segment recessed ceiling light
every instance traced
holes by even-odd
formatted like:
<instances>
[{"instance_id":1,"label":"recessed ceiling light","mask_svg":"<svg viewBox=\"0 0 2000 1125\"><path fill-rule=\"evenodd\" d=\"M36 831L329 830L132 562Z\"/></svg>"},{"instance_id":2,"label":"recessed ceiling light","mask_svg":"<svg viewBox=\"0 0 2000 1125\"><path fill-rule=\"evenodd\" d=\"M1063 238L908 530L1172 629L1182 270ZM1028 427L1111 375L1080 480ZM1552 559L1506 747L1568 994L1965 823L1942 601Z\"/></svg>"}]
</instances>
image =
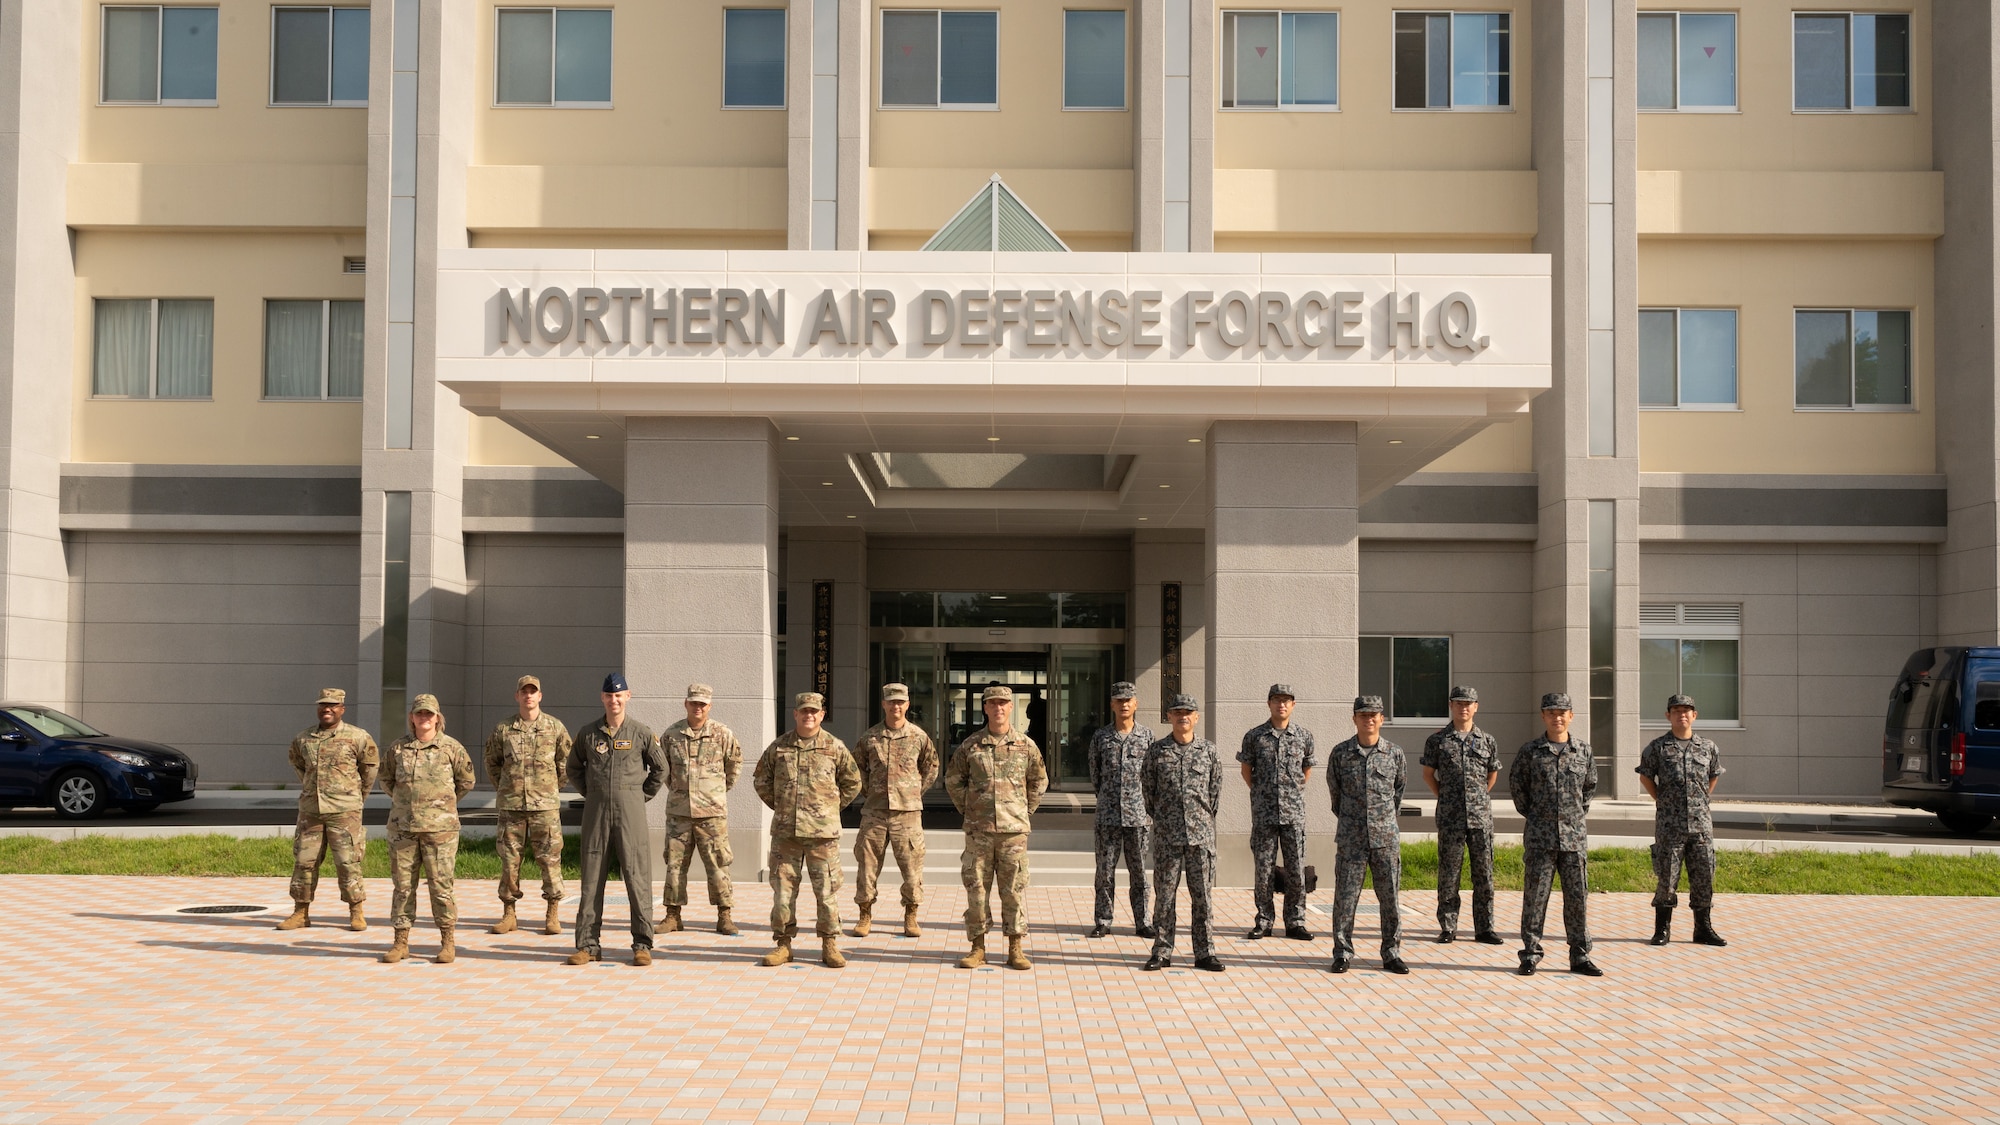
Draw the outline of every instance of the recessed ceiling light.
<instances>
[{"instance_id":1,"label":"recessed ceiling light","mask_svg":"<svg viewBox=\"0 0 2000 1125\"><path fill-rule=\"evenodd\" d=\"M1387 444L1394 445L1398 445L1403 444L1403 439L1389 439Z\"/></svg>"},{"instance_id":2,"label":"recessed ceiling light","mask_svg":"<svg viewBox=\"0 0 2000 1125\"><path fill-rule=\"evenodd\" d=\"M1197 444L1201 443L1203 439L1199 437L1192 437L1187 439L1188 443Z\"/></svg>"},{"instance_id":3,"label":"recessed ceiling light","mask_svg":"<svg viewBox=\"0 0 2000 1125\"><path fill-rule=\"evenodd\" d=\"M1007 600L1007 595L1001 594L993 594L989 596L990 600Z\"/></svg>"},{"instance_id":4,"label":"recessed ceiling light","mask_svg":"<svg viewBox=\"0 0 2000 1125\"><path fill-rule=\"evenodd\" d=\"M845 518L850 519L857 519L858 517L852 514L848 514Z\"/></svg>"},{"instance_id":5,"label":"recessed ceiling light","mask_svg":"<svg viewBox=\"0 0 2000 1125\"><path fill-rule=\"evenodd\" d=\"M799 437L791 435L787 435L785 440L790 441L796 441L800 440Z\"/></svg>"},{"instance_id":6,"label":"recessed ceiling light","mask_svg":"<svg viewBox=\"0 0 2000 1125\"><path fill-rule=\"evenodd\" d=\"M600 435L594 434L588 434L584 436L589 440L600 440Z\"/></svg>"},{"instance_id":7,"label":"recessed ceiling light","mask_svg":"<svg viewBox=\"0 0 2000 1125\"><path fill-rule=\"evenodd\" d=\"M1161 489L1170 489L1172 486L1169 484L1164 484L1164 483L1157 486Z\"/></svg>"},{"instance_id":8,"label":"recessed ceiling light","mask_svg":"<svg viewBox=\"0 0 2000 1125\"><path fill-rule=\"evenodd\" d=\"M1147 522L1149 519L1149 517L1138 517L1139 522Z\"/></svg>"},{"instance_id":9,"label":"recessed ceiling light","mask_svg":"<svg viewBox=\"0 0 2000 1125\"><path fill-rule=\"evenodd\" d=\"M999 442L1001 439L997 436L990 436L985 439L989 442Z\"/></svg>"},{"instance_id":10,"label":"recessed ceiling light","mask_svg":"<svg viewBox=\"0 0 2000 1125\"><path fill-rule=\"evenodd\" d=\"M831 486L835 483L832 481L822 481L822 486Z\"/></svg>"}]
</instances>

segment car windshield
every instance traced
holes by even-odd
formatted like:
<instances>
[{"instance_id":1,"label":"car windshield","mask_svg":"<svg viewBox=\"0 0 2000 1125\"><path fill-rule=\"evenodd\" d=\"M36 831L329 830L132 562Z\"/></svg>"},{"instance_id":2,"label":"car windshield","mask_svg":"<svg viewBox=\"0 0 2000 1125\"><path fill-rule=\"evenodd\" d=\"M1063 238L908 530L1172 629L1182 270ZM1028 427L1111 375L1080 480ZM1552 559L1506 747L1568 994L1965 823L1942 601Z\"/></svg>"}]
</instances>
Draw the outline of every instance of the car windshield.
<instances>
[{"instance_id":1,"label":"car windshield","mask_svg":"<svg viewBox=\"0 0 2000 1125\"><path fill-rule=\"evenodd\" d=\"M15 708L9 713L16 719L49 737L58 738L85 738L102 737L103 733L68 715L50 708Z\"/></svg>"}]
</instances>

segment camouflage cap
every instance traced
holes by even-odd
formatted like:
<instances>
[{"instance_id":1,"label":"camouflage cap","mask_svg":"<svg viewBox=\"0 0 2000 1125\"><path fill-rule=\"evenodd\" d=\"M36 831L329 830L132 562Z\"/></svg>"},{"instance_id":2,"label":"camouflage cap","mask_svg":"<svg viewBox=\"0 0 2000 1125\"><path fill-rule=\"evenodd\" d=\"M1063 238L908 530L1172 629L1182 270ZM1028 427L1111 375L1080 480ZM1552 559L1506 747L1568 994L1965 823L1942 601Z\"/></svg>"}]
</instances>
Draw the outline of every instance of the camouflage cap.
<instances>
[{"instance_id":1,"label":"camouflage cap","mask_svg":"<svg viewBox=\"0 0 2000 1125\"><path fill-rule=\"evenodd\" d=\"M1010 702L1015 698L1012 689L1005 685L995 684L987 686L983 691L981 698L982 707L985 702L995 700L1001 700Z\"/></svg>"},{"instance_id":2,"label":"camouflage cap","mask_svg":"<svg viewBox=\"0 0 2000 1125\"><path fill-rule=\"evenodd\" d=\"M1675 694L1670 696L1667 702L1666 710L1670 712L1678 708L1684 707L1695 710L1696 704L1692 697L1684 694Z\"/></svg>"},{"instance_id":3,"label":"camouflage cap","mask_svg":"<svg viewBox=\"0 0 2000 1125\"><path fill-rule=\"evenodd\" d=\"M1120 681L1112 685L1110 696L1111 700L1136 699L1138 694L1136 685L1127 681Z\"/></svg>"},{"instance_id":4,"label":"camouflage cap","mask_svg":"<svg viewBox=\"0 0 2000 1125\"><path fill-rule=\"evenodd\" d=\"M1469 686L1459 685L1451 688L1448 697L1448 702L1462 702L1477 703L1479 699L1476 689Z\"/></svg>"},{"instance_id":5,"label":"camouflage cap","mask_svg":"<svg viewBox=\"0 0 2000 1125\"><path fill-rule=\"evenodd\" d=\"M422 693L414 697L410 710L412 714L426 712L436 715L442 715L441 707L438 699L434 694Z\"/></svg>"},{"instance_id":6,"label":"camouflage cap","mask_svg":"<svg viewBox=\"0 0 2000 1125\"><path fill-rule=\"evenodd\" d=\"M328 704L337 705L344 705L346 693L343 689L335 688L323 688L320 692L316 703L322 705Z\"/></svg>"},{"instance_id":7,"label":"camouflage cap","mask_svg":"<svg viewBox=\"0 0 2000 1125\"><path fill-rule=\"evenodd\" d=\"M1566 711L1573 710L1571 698L1566 692L1551 692L1543 695L1540 702L1540 710L1547 711L1551 710Z\"/></svg>"},{"instance_id":8,"label":"camouflage cap","mask_svg":"<svg viewBox=\"0 0 2000 1125\"><path fill-rule=\"evenodd\" d=\"M1189 712L1198 712L1200 708L1197 700L1191 694L1180 693L1173 696L1169 702L1167 709L1170 712L1184 711Z\"/></svg>"},{"instance_id":9,"label":"camouflage cap","mask_svg":"<svg viewBox=\"0 0 2000 1125\"><path fill-rule=\"evenodd\" d=\"M795 710L824 711L825 707L824 695L817 692L800 692L795 697Z\"/></svg>"},{"instance_id":10,"label":"camouflage cap","mask_svg":"<svg viewBox=\"0 0 2000 1125\"><path fill-rule=\"evenodd\" d=\"M694 702L712 703L713 697L713 688L708 684L696 682L688 685L685 696L685 701Z\"/></svg>"},{"instance_id":11,"label":"camouflage cap","mask_svg":"<svg viewBox=\"0 0 2000 1125\"><path fill-rule=\"evenodd\" d=\"M1385 709L1382 697L1374 695L1362 695L1355 698L1353 704L1353 713L1357 714L1368 713L1383 714Z\"/></svg>"},{"instance_id":12,"label":"camouflage cap","mask_svg":"<svg viewBox=\"0 0 2000 1125\"><path fill-rule=\"evenodd\" d=\"M1296 699L1296 694L1288 683L1273 683L1267 693L1267 700L1280 697Z\"/></svg>"},{"instance_id":13,"label":"camouflage cap","mask_svg":"<svg viewBox=\"0 0 2000 1125\"><path fill-rule=\"evenodd\" d=\"M892 701L901 701L908 702L910 698L910 688L905 684L897 682L884 684L881 690L881 700L885 702Z\"/></svg>"},{"instance_id":14,"label":"camouflage cap","mask_svg":"<svg viewBox=\"0 0 2000 1125\"><path fill-rule=\"evenodd\" d=\"M520 677L517 681L516 691L532 686L538 693L542 690L542 684L538 676L528 674Z\"/></svg>"}]
</instances>

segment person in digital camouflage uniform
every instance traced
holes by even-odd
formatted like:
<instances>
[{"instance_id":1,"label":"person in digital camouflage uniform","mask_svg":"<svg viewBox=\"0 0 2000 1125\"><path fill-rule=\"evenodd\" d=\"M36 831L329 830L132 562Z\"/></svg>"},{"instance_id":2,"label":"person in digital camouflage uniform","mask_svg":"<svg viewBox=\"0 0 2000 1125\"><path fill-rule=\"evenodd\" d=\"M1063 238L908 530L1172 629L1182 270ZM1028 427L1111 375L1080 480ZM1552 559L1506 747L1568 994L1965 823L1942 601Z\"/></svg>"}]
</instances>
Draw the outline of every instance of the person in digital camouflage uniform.
<instances>
[{"instance_id":1,"label":"person in digital camouflage uniform","mask_svg":"<svg viewBox=\"0 0 2000 1125\"><path fill-rule=\"evenodd\" d=\"M1153 819L1152 833L1156 938L1144 970L1155 971L1170 967L1177 927L1177 892L1184 875L1192 904L1191 931L1196 969L1220 973L1225 968L1213 952L1212 897L1215 862L1215 817L1221 798L1222 774L1219 752L1212 742L1195 734L1200 708L1194 697L1179 693L1169 703L1170 733L1149 745L1142 768L1142 784L1146 806Z\"/></svg>"},{"instance_id":2,"label":"person in digital camouflage uniform","mask_svg":"<svg viewBox=\"0 0 2000 1125\"><path fill-rule=\"evenodd\" d=\"M388 828L392 867L394 944L380 959L391 964L405 959L416 908L416 885L420 873L427 879L433 919L441 934L436 964L455 961L456 906L454 888L455 862L461 835L457 804L476 784L473 766L465 747L445 732L445 721L435 694L416 695L408 721L409 734L394 741L382 758L381 779L393 802Z\"/></svg>"},{"instance_id":3,"label":"person in digital camouflage uniform","mask_svg":"<svg viewBox=\"0 0 2000 1125\"><path fill-rule=\"evenodd\" d=\"M1723 770L1718 744L1693 732L1698 713L1693 698L1677 693L1669 698L1666 713L1672 730L1646 745L1637 768L1644 788L1656 801L1655 841L1652 852L1658 884L1652 901L1657 926L1648 944L1665 945L1670 939L1671 916L1678 903L1677 887L1683 863L1688 871L1695 943L1721 947L1729 944L1711 925L1715 857L1710 797Z\"/></svg>"},{"instance_id":4,"label":"person in digital camouflage uniform","mask_svg":"<svg viewBox=\"0 0 2000 1125\"><path fill-rule=\"evenodd\" d=\"M1336 745L1328 753L1327 780L1337 821L1336 894L1333 922L1335 950L1330 968L1335 974L1348 972L1354 951L1352 932L1365 877L1371 874L1379 907L1382 967L1389 972L1403 975L1409 971L1400 954L1401 927L1398 900L1401 873L1399 816L1405 781L1406 759L1402 748L1380 736L1384 708L1379 696L1360 696L1353 701L1355 736Z\"/></svg>"},{"instance_id":5,"label":"person in digital camouflage uniform","mask_svg":"<svg viewBox=\"0 0 2000 1125\"><path fill-rule=\"evenodd\" d=\"M1303 879L1305 842L1304 788L1315 765L1315 740L1310 730L1290 721L1296 698L1289 685L1280 683L1271 685L1266 695L1270 718L1245 734L1237 757L1244 781L1251 787L1252 841L1256 917L1247 937L1256 940L1271 935L1277 915L1274 899L1274 879L1282 853L1285 936L1298 941L1314 938L1306 923Z\"/></svg>"},{"instance_id":6,"label":"person in digital camouflage uniform","mask_svg":"<svg viewBox=\"0 0 2000 1125\"><path fill-rule=\"evenodd\" d=\"M794 712L795 728L776 739L758 760L752 781L758 796L773 812L768 866L773 894L771 922L776 945L760 962L774 968L793 960L792 945L797 930L796 905L801 878L811 882L817 907L817 932L822 942L822 962L836 969L847 964L837 945L840 927L837 897L842 881L838 850L841 833L840 810L862 791L860 768L843 742L822 728L825 700L818 692L798 693Z\"/></svg>"},{"instance_id":7,"label":"person in digital camouflage uniform","mask_svg":"<svg viewBox=\"0 0 2000 1125\"><path fill-rule=\"evenodd\" d=\"M541 870L546 912L544 934L560 934L559 904L563 896L563 837L559 795L573 743L566 725L541 710L542 682L534 675L522 675L516 683L517 716L496 725L482 748L486 768L497 792L496 852L500 861L499 897L504 912L491 931L497 934L512 932L518 927L516 904L522 896L519 876L525 843Z\"/></svg>"},{"instance_id":8,"label":"person in digital camouflage uniform","mask_svg":"<svg viewBox=\"0 0 2000 1125\"><path fill-rule=\"evenodd\" d=\"M316 701L318 724L292 739L288 757L301 785L294 845L295 863L289 888L295 911L275 927L281 931L306 928L324 857L331 850L339 879L341 898L349 905L349 926L354 931L366 930L363 870L366 842L363 815L366 797L376 783L379 767L379 748L368 732L343 721L346 691L336 688L323 689Z\"/></svg>"},{"instance_id":9,"label":"person in digital camouflage uniform","mask_svg":"<svg viewBox=\"0 0 2000 1125\"><path fill-rule=\"evenodd\" d=\"M605 718L587 725L579 734L568 764L569 784L584 797L580 844L581 877L574 952L566 959L569 965L583 965L601 959L600 936L605 890L611 859L617 860L626 892L635 967L651 965L654 930L651 906L652 863L646 803L663 788L668 770L664 754L652 729L629 716L630 686L622 673L614 672L606 676L599 695Z\"/></svg>"},{"instance_id":10,"label":"person in digital camouflage uniform","mask_svg":"<svg viewBox=\"0 0 2000 1125\"><path fill-rule=\"evenodd\" d=\"M657 928L662 933L682 930L682 911L688 900L687 877L693 856L699 853L706 873L709 901L718 910L716 932L730 936L739 932L733 921L732 852L727 811L728 792L739 780L743 751L730 728L709 716L714 690L705 683L689 684L684 699L686 718L671 725L660 739L668 765L666 817L664 912Z\"/></svg>"},{"instance_id":11,"label":"person in digital camouflage uniform","mask_svg":"<svg viewBox=\"0 0 2000 1125\"><path fill-rule=\"evenodd\" d=\"M1427 738L1420 762L1425 782L1437 798L1435 814L1439 859L1438 898L1439 944L1455 941L1461 902L1459 873L1469 854L1476 942L1502 945L1494 920L1493 827L1490 792L1498 777L1499 761L1495 738L1474 725L1479 703L1475 688L1457 685L1449 691L1450 723Z\"/></svg>"},{"instance_id":12,"label":"person in digital camouflage uniform","mask_svg":"<svg viewBox=\"0 0 2000 1125\"><path fill-rule=\"evenodd\" d=\"M1094 926L1088 935L1093 938L1108 936L1113 926L1117 868L1122 856L1128 870L1130 903L1136 931L1142 937L1156 936L1148 914L1148 895L1143 858L1148 849L1149 817L1139 774L1154 736L1149 727L1136 723L1137 689L1133 683L1121 681L1112 686L1110 701L1112 722L1094 731L1089 748L1089 770L1096 801L1094 832L1095 869Z\"/></svg>"},{"instance_id":13,"label":"person in digital camouflage uniform","mask_svg":"<svg viewBox=\"0 0 2000 1125\"><path fill-rule=\"evenodd\" d=\"M967 892L966 931L971 952L957 963L961 968L976 969L986 965L985 936L990 923L989 898L997 882L1002 908L1002 927L1010 945L1005 967L1025 971L1031 964L1023 947L1026 930L1022 897L1029 883L1028 842L1032 816L1047 789L1048 777L1041 751L1032 739L1012 728L1013 692L1005 684L985 687L981 701L987 725L961 741L946 769L946 790L963 817L965 845L961 861L961 877Z\"/></svg>"},{"instance_id":14,"label":"person in digital camouflage uniform","mask_svg":"<svg viewBox=\"0 0 2000 1125\"><path fill-rule=\"evenodd\" d=\"M1540 709L1546 732L1522 746L1509 769L1510 792L1516 809L1524 818L1524 886L1519 974L1533 976L1543 956L1543 933L1553 878L1561 876L1564 918L1572 972L1595 977L1603 974L1589 956L1593 944L1588 931L1588 809L1596 784L1596 766L1588 743L1571 735L1573 713L1569 695L1558 692L1543 695Z\"/></svg>"},{"instance_id":15,"label":"person in digital camouflage uniform","mask_svg":"<svg viewBox=\"0 0 2000 1125\"><path fill-rule=\"evenodd\" d=\"M907 719L911 691L904 683L888 683L881 690L882 721L870 727L857 742L854 753L863 778L863 810L855 844L857 918L855 936L868 936L886 852L893 851L902 880L900 898L904 913L904 936L920 937L919 911L923 898L923 867L928 853L922 821L923 795L941 774L940 752L928 733Z\"/></svg>"}]
</instances>

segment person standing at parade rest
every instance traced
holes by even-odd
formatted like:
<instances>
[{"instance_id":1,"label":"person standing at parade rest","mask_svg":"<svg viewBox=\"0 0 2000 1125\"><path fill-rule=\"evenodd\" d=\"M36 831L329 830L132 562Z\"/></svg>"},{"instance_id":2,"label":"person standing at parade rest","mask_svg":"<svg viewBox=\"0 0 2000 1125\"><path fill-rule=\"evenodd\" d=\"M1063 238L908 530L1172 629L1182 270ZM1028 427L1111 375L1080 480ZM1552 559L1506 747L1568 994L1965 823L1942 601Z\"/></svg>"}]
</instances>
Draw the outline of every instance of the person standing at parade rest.
<instances>
[{"instance_id":1,"label":"person standing at parade rest","mask_svg":"<svg viewBox=\"0 0 2000 1125\"><path fill-rule=\"evenodd\" d=\"M1719 748L1712 740L1693 734L1698 713L1691 697L1679 693L1668 698L1666 714L1672 730L1646 745L1637 770L1645 790L1656 800L1656 823L1653 856L1657 878L1654 900L1656 928L1648 944L1663 945L1669 942L1672 912L1678 904L1677 886L1683 863L1688 871L1695 943L1720 947L1729 944L1711 925L1715 857L1710 797L1722 772Z\"/></svg>"},{"instance_id":2,"label":"person standing at parade rest","mask_svg":"<svg viewBox=\"0 0 2000 1125\"><path fill-rule=\"evenodd\" d=\"M1596 769L1589 743L1571 736L1573 712L1569 695L1558 692L1543 695L1540 710L1546 733L1522 746L1509 770L1510 794L1517 810L1524 818L1524 884L1519 975L1534 975L1543 955L1542 939L1553 878L1561 876L1563 914L1572 972L1594 977L1604 975L1589 957L1592 945L1588 930L1588 809L1596 784Z\"/></svg>"},{"instance_id":3,"label":"person standing at parade rest","mask_svg":"<svg viewBox=\"0 0 2000 1125\"><path fill-rule=\"evenodd\" d=\"M606 676L600 692L605 718L583 729L569 761L569 782L584 798L581 838L581 892L575 932L576 948L566 963L579 966L602 958L599 942L608 864L615 853L627 895L635 967L651 965L654 927L651 905L652 868L646 803L662 789L667 775L667 762L654 732L628 715L631 690L623 673L614 672Z\"/></svg>"},{"instance_id":4,"label":"person standing at parade rest","mask_svg":"<svg viewBox=\"0 0 2000 1125\"><path fill-rule=\"evenodd\" d=\"M987 724L961 742L946 769L946 791L962 815L965 842L960 871L968 901L964 919L970 951L957 965L974 970L986 964L985 938L989 923L989 899L997 881L1001 900L1003 929L1010 945L1005 967L1024 971L1032 966L1024 950L1025 917L1022 899L1029 882L1028 841L1032 816L1047 789L1048 777L1039 746L1012 727L1013 694L1009 686L994 684L983 689L981 703Z\"/></svg>"},{"instance_id":5,"label":"person standing at parade rest","mask_svg":"<svg viewBox=\"0 0 2000 1125\"><path fill-rule=\"evenodd\" d=\"M714 690L705 683L689 684L683 701L686 718L671 725L661 741L668 767L666 823L664 910L656 929L665 933L683 929L682 912L687 902L688 873L693 856L698 853L703 861L710 903L717 909L716 933L733 936L739 930L732 921L733 895L730 867L733 862L727 814L727 794L740 777L742 750L732 730L709 715Z\"/></svg>"},{"instance_id":6,"label":"person standing at parade rest","mask_svg":"<svg viewBox=\"0 0 2000 1125\"><path fill-rule=\"evenodd\" d=\"M1407 974L1409 970L1400 955L1401 928L1398 901L1401 868L1399 816L1405 781L1406 759L1401 747L1380 737L1384 708L1379 696L1359 696L1354 700L1353 720L1357 735L1336 745L1328 754L1327 779L1337 823L1336 840L1336 898L1334 912L1335 951L1329 971L1338 974L1348 972L1353 955L1353 927L1365 876L1371 874L1379 907L1382 967L1392 974Z\"/></svg>"},{"instance_id":7,"label":"person standing at parade rest","mask_svg":"<svg viewBox=\"0 0 2000 1125\"><path fill-rule=\"evenodd\" d=\"M1222 786L1219 752L1212 742L1195 734L1200 706L1191 695L1178 694L1169 703L1170 733L1148 747L1141 773L1146 808L1153 817L1154 916L1155 940L1145 971L1156 971L1169 967L1176 937L1178 888L1184 874L1192 902L1191 932L1197 970L1223 972L1225 967L1214 954L1211 900L1215 860L1215 822Z\"/></svg>"},{"instance_id":8,"label":"person standing at parade rest","mask_svg":"<svg viewBox=\"0 0 2000 1125\"><path fill-rule=\"evenodd\" d=\"M1461 867L1469 855L1472 878L1475 940L1485 944L1503 944L1495 929L1495 897L1493 867L1493 827L1490 792L1497 779L1499 764L1496 740L1473 723L1479 706L1477 690L1466 685L1451 688L1448 699L1451 719L1448 725L1428 737L1420 761L1425 782L1437 798L1435 813L1439 862L1437 918L1440 926L1437 943L1455 942L1461 899L1459 884Z\"/></svg>"},{"instance_id":9,"label":"person standing at parade rest","mask_svg":"<svg viewBox=\"0 0 2000 1125\"><path fill-rule=\"evenodd\" d=\"M837 969L847 964L837 945L840 927L837 897L841 884L839 853L842 809L862 791L861 769L844 743L822 727L826 701L819 692L803 692L795 696L794 729L772 742L759 759L752 778L756 794L773 811L768 869L773 895L771 922L775 945L759 962L766 967L778 967L793 960L792 944L797 930L796 905L801 879L811 882L817 907L817 933L822 941L822 964Z\"/></svg>"},{"instance_id":10,"label":"person standing at parade rest","mask_svg":"<svg viewBox=\"0 0 2000 1125\"><path fill-rule=\"evenodd\" d=\"M919 912L923 896L923 868L928 852L922 821L923 795L938 778L941 768L939 751L928 733L908 719L910 688L901 682L883 685L880 703L883 721L869 728L857 743L855 756L863 777L863 809L854 852L857 868L857 936L869 936L885 853L893 850L902 879L900 898L904 913L904 937L921 937Z\"/></svg>"},{"instance_id":11,"label":"person standing at parade rest","mask_svg":"<svg viewBox=\"0 0 2000 1125\"><path fill-rule=\"evenodd\" d=\"M1285 937L1296 940L1313 940L1305 919L1304 859L1305 831L1304 788L1315 765L1314 737L1309 730L1291 721L1296 698L1289 684L1272 684L1266 695L1270 719L1245 733L1238 756L1244 781L1251 789L1254 896L1257 914L1247 938L1258 939L1272 935L1275 920L1274 877L1278 869L1283 871ZM1282 870L1276 865L1282 853Z\"/></svg>"},{"instance_id":12,"label":"person standing at parade rest","mask_svg":"<svg viewBox=\"0 0 2000 1125\"><path fill-rule=\"evenodd\" d=\"M316 700L318 724L293 738L288 757L301 782L294 844L295 862L289 887L295 910L275 927L281 931L306 928L323 858L331 850L340 882L340 895L350 908L349 929L365 931L363 866L366 842L362 813L367 795L375 785L379 769L379 748L366 730L344 723L345 690L327 687Z\"/></svg>"},{"instance_id":13,"label":"person standing at parade rest","mask_svg":"<svg viewBox=\"0 0 2000 1125\"><path fill-rule=\"evenodd\" d=\"M1096 801L1095 830L1094 926L1088 936L1095 939L1109 935L1113 926L1117 869L1122 855L1128 873L1130 907L1138 936L1153 937L1156 932L1149 921L1143 856L1148 850L1148 831L1151 824L1140 774L1155 737L1149 727L1136 723L1137 687L1128 681L1113 684L1109 702L1113 722L1094 731L1089 748L1089 769Z\"/></svg>"},{"instance_id":14,"label":"person standing at parade rest","mask_svg":"<svg viewBox=\"0 0 2000 1125\"><path fill-rule=\"evenodd\" d=\"M560 934L559 902L563 896L563 839L559 795L573 745L568 729L561 722L541 710L542 692L539 677L524 674L516 683L517 716L496 725L482 749L488 773L497 791L496 849L500 863L499 896L504 913L491 932L501 934L517 930L517 902L522 896L519 878L524 843L532 852L541 871L546 912L544 934Z\"/></svg>"},{"instance_id":15,"label":"person standing at parade rest","mask_svg":"<svg viewBox=\"0 0 2000 1125\"><path fill-rule=\"evenodd\" d=\"M445 733L445 721L436 695L425 693L415 697L408 720L408 735L394 741L382 760L381 779L393 802L388 827L392 873L394 942L380 960L388 964L405 960L416 907L416 885L420 872L428 882L433 920L440 932L440 950L434 962L443 964L455 962L456 907L454 885L456 857L460 841L460 822L456 805L474 786L476 776L468 753L459 741Z\"/></svg>"}]
</instances>

